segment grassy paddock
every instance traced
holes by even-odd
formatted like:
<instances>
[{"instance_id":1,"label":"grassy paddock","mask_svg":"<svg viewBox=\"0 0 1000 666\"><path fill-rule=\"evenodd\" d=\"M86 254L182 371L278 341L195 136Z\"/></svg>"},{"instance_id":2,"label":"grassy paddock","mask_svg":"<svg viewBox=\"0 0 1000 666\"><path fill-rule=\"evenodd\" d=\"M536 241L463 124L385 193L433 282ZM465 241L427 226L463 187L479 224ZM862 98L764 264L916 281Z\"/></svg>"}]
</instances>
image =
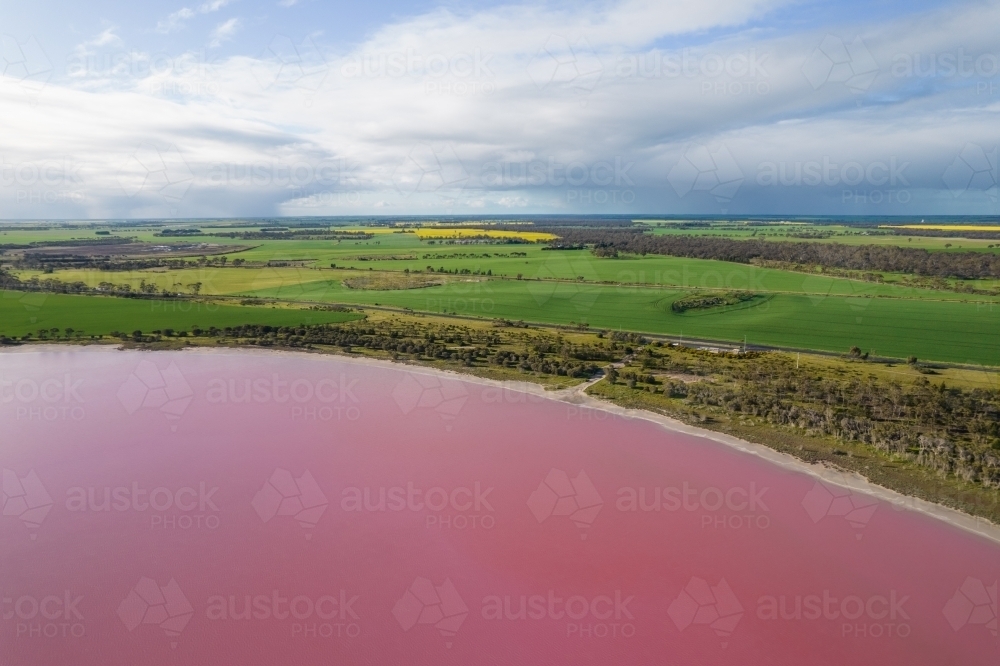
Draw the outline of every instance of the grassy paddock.
<instances>
[{"instance_id":1,"label":"grassy paddock","mask_svg":"<svg viewBox=\"0 0 1000 666\"><path fill-rule=\"evenodd\" d=\"M725 340L845 353L853 344L881 355L987 365L1000 364L996 332L1000 323L1000 297L878 283L725 262L662 256L598 258L586 250L545 250L541 244L446 244L443 239L421 241L416 233L357 227L376 234L368 240L253 240L254 248L230 256L259 264L252 268L189 267L180 270L106 271L88 270L16 271L19 277L81 281L93 287L104 281L138 287L143 281L165 290L209 296L260 296L292 301L392 306L422 311L561 324L587 323L595 327ZM53 307L63 296L35 294L1 299L2 326L22 334L45 326L97 332L216 324L198 319L210 313L152 312L151 301L126 300L108 316L101 297L83 307ZM771 237L804 231L837 233L831 241L864 242L888 240L909 246L905 237L868 235L858 228L802 225L783 225L738 229L672 229L652 224L655 233L714 233ZM761 295L760 301L687 313L671 312L673 302L686 295L713 292L746 291ZM93 228L66 228L27 232L9 227L0 232L0 243L95 237ZM154 229L117 227L113 234L156 243L185 242L192 240L154 236ZM272 260L304 261L308 266L259 267ZM243 245L245 240L202 237L205 241ZM913 243L943 244L944 239L915 236ZM976 288L993 289L997 281L975 281ZM432 281L446 284L409 289ZM238 318L223 320L244 323L242 309ZM49 303L36 308L35 298Z\"/></svg>"},{"instance_id":2,"label":"grassy paddock","mask_svg":"<svg viewBox=\"0 0 1000 666\"><path fill-rule=\"evenodd\" d=\"M593 327L742 342L746 338L749 343L844 353L854 345L881 355L904 358L911 355L939 361L991 365L1000 365L1000 346L996 332L1000 329L1000 305L988 303L810 295L777 294L757 305L695 315L673 312L669 305L689 291L549 282L495 281L456 283L423 289L370 292L348 290L338 283L316 283L288 289L261 290L260 296L289 297L300 289L308 297L331 302L386 305L423 311L560 324L586 323Z\"/></svg>"},{"instance_id":3,"label":"grassy paddock","mask_svg":"<svg viewBox=\"0 0 1000 666\"><path fill-rule=\"evenodd\" d=\"M1 291L0 296L0 334L8 336L22 336L43 329L58 328L62 330L68 327L86 336L107 334L116 330L130 333L135 330L150 331L160 329L188 330L195 326L206 328L214 325L219 328L247 323L286 325L345 322L361 318L357 313L297 309L285 307L262 307L227 305L203 301L125 299L112 297L41 294Z\"/></svg>"},{"instance_id":4,"label":"grassy paddock","mask_svg":"<svg viewBox=\"0 0 1000 666\"><path fill-rule=\"evenodd\" d=\"M142 280L173 291L188 291L188 284L201 283L201 294L229 295L320 280L344 280L364 272L401 274L404 270L425 271L428 265L448 271L492 272L492 277L504 276L514 278L519 274L526 279L583 281L589 283L635 284L655 287L811 294L827 296L886 296L901 298L960 301L970 299L1000 302L1000 297L912 287L901 284L868 282L815 273L805 273L726 262L650 255L617 259L598 259L588 251L544 251L528 248L524 258L494 257L488 259L464 258L408 260L398 259L335 262L337 269L317 265L312 267L218 268L214 267L107 272L83 269L58 270L50 274L29 270L14 271L22 280L54 278L67 282L81 281L93 287L103 281L129 284L137 289ZM968 281L983 289L995 288L999 282L992 280Z\"/></svg>"}]
</instances>

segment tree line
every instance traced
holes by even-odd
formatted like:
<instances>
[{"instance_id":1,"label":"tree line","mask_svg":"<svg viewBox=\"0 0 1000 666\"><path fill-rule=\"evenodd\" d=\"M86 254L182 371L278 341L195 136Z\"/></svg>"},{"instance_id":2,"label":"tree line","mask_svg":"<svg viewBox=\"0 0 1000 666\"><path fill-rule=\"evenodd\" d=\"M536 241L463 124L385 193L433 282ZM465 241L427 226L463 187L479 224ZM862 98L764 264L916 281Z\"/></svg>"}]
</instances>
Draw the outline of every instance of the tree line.
<instances>
[{"instance_id":1,"label":"tree line","mask_svg":"<svg viewBox=\"0 0 1000 666\"><path fill-rule=\"evenodd\" d=\"M324 324L293 326L248 325L192 331L192 335L213 337L251 346L300 348L337 347L346 352L366 350L385 353L395 360L408 360L422 362L451 361L469 368L495 367L519 370L523 372L580 378L587 378L601 371L595 360L611 360L616 356L603 345L572 344L557 336L543 338L517 330L479 329L461 326L426 326L409 322L404 324L391 321L376 322L361 321L343 324Z\"/></svg>"},{"instance_id":2,"label":"tree line","mask_svg":"<svg viewBox=\"0 0 1000 666\"><path fill-rule=\"evenodd\" d=\"M686 349L650 346L638 352L634 359L640 368L620 371L620 378L634 388L681 400L685 405L722 411L732 416L761 419L774 427L792 429L808 436L832 437L842 441L863 443L882 453L907 460L944 475L951 475L988 488L1000 488L1000 391L993 389L964 389L931 382L924 376L911 383L888 381L860 372L838 374L797 367L796 359L790 355L771 352L733 356ZM656 380L656 372L704 377L704 381Z\"/></svg>"},{"instance_id":3,"label":"tree line","mask_svg":"<svg viewBox=\"0 0 1000 666\"><path fill-rule=\"evenodd\" d=\"M577 229L550 230L560 236L559 244L588 244L596 256L615 257L620 253L640 255L653 254L744 263L769 261L810 266L823 266L862 271L879 271L947 278L976 279L1000 277L1000 255L973 251L939 252L887 245L853 245L825 242L776 242L757 239L739 240L722 237L648 234L638 230L598 229Z\"/></svg>"}]
</instances>

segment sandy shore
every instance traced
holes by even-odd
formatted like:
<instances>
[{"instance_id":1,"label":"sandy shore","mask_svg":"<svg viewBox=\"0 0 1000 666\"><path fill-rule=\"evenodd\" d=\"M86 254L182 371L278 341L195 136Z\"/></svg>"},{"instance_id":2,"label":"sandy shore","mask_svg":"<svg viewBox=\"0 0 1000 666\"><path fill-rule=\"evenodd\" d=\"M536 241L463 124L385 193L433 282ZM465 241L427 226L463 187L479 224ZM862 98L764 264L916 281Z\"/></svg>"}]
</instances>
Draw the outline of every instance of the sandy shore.
<instances>
[{"instance_id":1,"label":"sandy shore","mask_svg":"<svg viewBox=\"0 0 1000 666\"><path fill-rule=\"evenodd\" d=\"M898 510L916 511L1000 544L1000 526L982 518L932 502L909 496L871 482L860 475L822 465L811 464L765 446L713 431L699 428L665 416L644 410L627 409L583 392L592 382L561 390L547 390L540 385L525 381L498 381L453 371L385 360L335 354L252 348L246 347L221 349L195 346L174 351L192 354L231 355L286 355L296 358L306 356L332 363L343 363L447 378L513 392L530 394L539 398L604 412L623 418L645 420L656 424L666 430L709 440L758 457L783 468L808 475L825 483L868 495L892 504ZM113 345L27 345L0 349L0 354L78 351L82 350L115 353L121 348Z\"/></svg>"}]
</instances>

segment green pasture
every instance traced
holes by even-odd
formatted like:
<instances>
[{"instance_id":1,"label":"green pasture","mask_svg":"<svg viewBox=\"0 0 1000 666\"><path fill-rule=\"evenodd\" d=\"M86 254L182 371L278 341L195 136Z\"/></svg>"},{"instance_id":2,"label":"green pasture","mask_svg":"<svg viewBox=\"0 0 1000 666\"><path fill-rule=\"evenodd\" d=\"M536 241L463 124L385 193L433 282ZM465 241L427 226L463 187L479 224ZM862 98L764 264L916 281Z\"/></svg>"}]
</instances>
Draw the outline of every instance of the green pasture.
<instances>
[{"instance_id":1,"label":"green pasture","mask_svg":"<svg viewBox=\"0 0 1000 666\"><path fill-rule=\"evenodd\" d=\"M796 348L846 352L853 344L878 354L904 358L910 355L942 361L1000 365L1000 304L936 301L815 294L811 295L776 294L756 306L679 314L671 311L669 304L689 291L546 281L493 280L461 282L420 289L385 291L358 291L345 288L338 281L325 281L257 291L257 295L357 304L377 304L423 311L561 324L585 322L594 327L727 340Z\"/></svg>"},{"instance_id":2,"label":"green pasture","mask_svg":"<svg viewBox=\"0 0 1000 666\"><path fill-rule=\"evenodd\" d=\"M967 251L971 250L1000 253L1000 239L978 239L962 238L957 234L953 237L894 235L883 229L868 230L844 225L774 225L752 226L735 224L713 225L709 227L684 228L677 225L653 221L645 223L650 232L656 235L686 235L728 237L739 240L756 239L772 241L807 242L811 241L857 245L882 245L924 249L932 251ZM832 232L831 236L819 238L802 238L794 234Z\"/></svg>"},{"instance_id":3,"label":"green pasture","mask_svg":"<svg viewBox=\"0 0 1000 666\"><path fill-rule=\"evenodd\" d=\"M289 259L314 259L323 263L357 253L389 253L403 249L426 251L435 248L482 248L477 245L431 245L419 241L412 233L379 233L369 241L310 241L266 240L250 241L208 236L186 237L162 237L154 235L160 228L120 225L98 225L72 224L52 227L46 230L23 230L16 225L0 226L0 244L26 244L31 242L77 239L100 239L95 230L110 230L114 236L132 237L136 240L161 244L201 242L224 245L254 245L258 247L238 255L248 260ZM807 241L832 242L856 245L875 244L927 249L933 251L976 251L1000 252L1000 240L953 237L899 236L878 229L864 229L851 225L780 224L748 226L738 222L713 224L707 227L684 228L668 221L639 220L653 234L722 236L737 239L757 238L776 241ZM258 230L260 227L228 227L215 221L213 229L207 224L176 222L166 227L196 226L208 234ZM798 238L794 234L832 231L832 236L824 238ZM372 232L373 228L361 226L345 226L336 229Z\"/></svg>"},{"instance_id":4,"label":"green pasture","mask_svg":"<svg viewBox=\"0 0 1000 666\"><path fill-rule=\"evenodd\" d=\"M1000 365L1000 296L980 296L893 284L902 276L886 275L887 283L875 283L725 262L662 256L598 258L586 250L545 250L543 245L499 244L431 244L410 233L379 233L369 240L305 241L154 237L154 228L116 228L114 233L160 244L199 242L255 246L227 256L258 263L255 267L207 267L134 271L58 270L47 275L34 271L14 271L21 279L52 278L96 287L102 282L127 283L137 290L143 281L171 291L192 292L196 283L202 296L259 296L301 301L391 306L425 311L563 324L585 322L595 327L726 340L841 352L855 345L884 355ZM0 334L18 335L44 328L74 328L87 334L247 323L282 324L344 320L349 314L276 308L6 292L0 300ZM342 281L370 271L426 271L427 266L447 271L446 285L416 289L381 291L348 289ZM701 289L751 291L768 297L748 307L679 314L669 310L672 300ZM1000 246L1000 242L913 237L912 245L903 237L862 235L855 227L814 227L837 232L830 242L891 242L943 250L945 242ZM93 228L67 227L38 232L0 226L0 244L71 238L96 238ZM709 233L747 237L753 231L725 224L717 228L681 230L650 224L655 233ZM786 234L811 227L772 225L755 229L766 238L795 240ZM259 266L268 261L307 262L302 266ZM997 281L975 281L978 288L995 289Z\"/></svg>"},{"instance_id":5,"label":"green pasture","mask_svg":"<svg viewBox=\"0 0 1000 666\"><path fill-rule=\"evenodd\" d=\"M104 281L120 284L127 283L137 290L142 281L173 291L189 292L192 284L199 283L202 295L232 295L320 280L340 280L370 269L381 271L426 270L427 266L448 271L491 272L494 277L552 280L583 280L587 282L638 284L671 288L741 290L774 293L796 293L849 296L875 296L958 301L971 300L1000 302L999 296L973 296L955 292L909 287L894 283L875 283L830 276L772 269L728 262L651 255L616 259L596 258L587 250L544 251L538 246L460 246L462 250L442 251L434 254L447 255L453 252L483 254L509 254L511 248L529 255L523 258L499 257L481 258L465 257L406 260L338 261L299 267L233 268L188 268L177 270L158 269L135 271L60 270L48 275L35 271L15 271L22 280L55 278L68 282L81 281L93 287ZM984 289L997 287L996 281L976 281ZM334 262L338 269L323 268Z\"/></svg>"},{"instance_id":6,"label":"green pasture","mask_svg":"<svg viewBox=\"0 0 1000 666\"><path fill-rule=\"evenodd\" d=\"M195 326L206 328L211 326L222 327L244 324L291 325L306 323L334 323L357 319L360 315L353 313L305 310L282 307L263 307L228 305L201 302L130 299L96 296L86 296L0 291L0 335L20 336L43 329L57 328L62 330L68 327L85 335L102 335L117 330L131 333L137 329L147 333L159 329L188 330Z\"/></svg>"}]
</instances>

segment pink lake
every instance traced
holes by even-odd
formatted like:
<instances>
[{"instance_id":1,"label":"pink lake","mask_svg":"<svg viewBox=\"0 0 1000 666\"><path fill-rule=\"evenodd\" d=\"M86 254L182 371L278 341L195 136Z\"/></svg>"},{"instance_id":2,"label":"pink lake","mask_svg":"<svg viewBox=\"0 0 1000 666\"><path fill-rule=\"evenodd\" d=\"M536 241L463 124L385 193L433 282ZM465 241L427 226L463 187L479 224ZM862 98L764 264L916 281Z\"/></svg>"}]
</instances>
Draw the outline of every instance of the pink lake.
<instances>
[{"instance_id":1,"label":"pink lake","mask_svg":"<svg viewBox=\"0 0 1000 666\"><path fill-rule=\"evenodd\" d=\"M1000 544L915 511L833 486L706 438L522 393L421 371L366 365L334 357L251 352L125 352L97 349L0 353L0 466L3 470L3 515L0 521L0 664L741 664L1000 664L997 613Z\"/></svg>"}]
</instances>

